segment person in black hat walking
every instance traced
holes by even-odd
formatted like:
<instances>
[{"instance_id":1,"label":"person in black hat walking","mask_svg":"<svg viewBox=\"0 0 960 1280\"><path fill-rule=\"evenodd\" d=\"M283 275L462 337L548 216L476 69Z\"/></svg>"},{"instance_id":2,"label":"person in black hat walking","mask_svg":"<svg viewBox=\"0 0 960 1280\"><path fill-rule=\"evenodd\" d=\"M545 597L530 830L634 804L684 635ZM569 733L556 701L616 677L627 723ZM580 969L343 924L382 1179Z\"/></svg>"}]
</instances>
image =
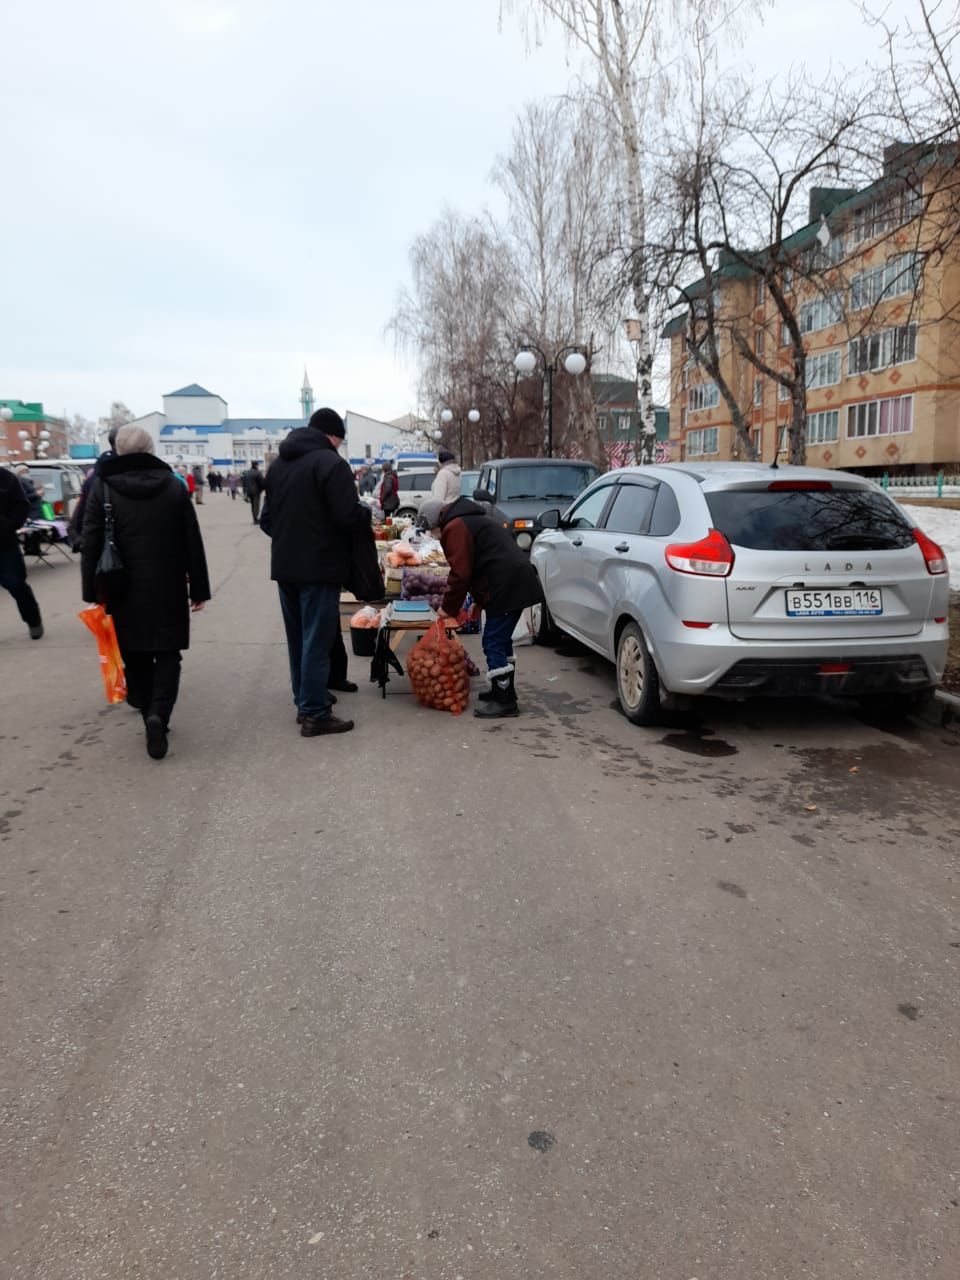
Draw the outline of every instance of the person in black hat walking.
<instances>
[{"instance_id":1,"label":"person in black hat walking","mask_svg":"<svg viewBox=\"0 0 960 1280\"><path fill-rule=\"evenodd\" d=\"M261 502L266 485L265 479L259 468L258 461L253 461L249 469L244 472L242 478L242 487L245 498L251 503L253 524L259 523Z\"/></svg>"},{"instance_id":2,"label":"person in black hat walking","mask_svg":"<svg viewBox=\"0 0 960 1280\"><path fill-rule=\"evenodd\" d=\"M266 478L266 500L260 522L262 530L271 538L271 577L277 582L288 647L292 688L302 737L348 732L354 722L332 715L329 690L331 653L340 624L339 607L341 585L350 579L353 540L364 535L370 539L370 511L359 500L350 465L338 452L345 435L343 420L332 408L321 408L311 416L308 426L291 431L283 442Z\"/></svg>"},{"instance_id":3,"label":"person in black hat walking","mask_svg":"<svg viewBox=\"0 0 960 1280\"><path fill-rule=\"evenodd\" d=\"M0 467L0 585L10 593L16 603L22 620L28 627L31 638L38 639L43 636L43 626L39 606L27 579L26 567L17 533L26 521L29 507L28 501L16 474L5 467Z\"/></svg>"}]
</instances>

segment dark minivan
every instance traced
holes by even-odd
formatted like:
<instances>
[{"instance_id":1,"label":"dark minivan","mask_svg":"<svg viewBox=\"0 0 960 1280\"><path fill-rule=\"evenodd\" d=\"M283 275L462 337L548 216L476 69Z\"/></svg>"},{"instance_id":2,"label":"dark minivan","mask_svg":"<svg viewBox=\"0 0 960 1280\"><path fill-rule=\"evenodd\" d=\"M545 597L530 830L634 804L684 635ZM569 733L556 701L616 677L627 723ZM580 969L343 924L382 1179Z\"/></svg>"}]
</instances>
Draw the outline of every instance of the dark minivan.
<instances>
[{"instance_id":1,"label":"dark minivan","mask_svg":"<svg viewBox=\"0 0 960 1280\"><path fill-rule=\"evenodd\" d=\"M490 461L483 464L473 496L475 501L490 505L490 514L510 530L521 550L529 551L541 529L540 516L545 509L558 506L565 509L579 494L601 474L595 465L585 461L551 458L515 458Z\"/></svg>"}]
</instances>

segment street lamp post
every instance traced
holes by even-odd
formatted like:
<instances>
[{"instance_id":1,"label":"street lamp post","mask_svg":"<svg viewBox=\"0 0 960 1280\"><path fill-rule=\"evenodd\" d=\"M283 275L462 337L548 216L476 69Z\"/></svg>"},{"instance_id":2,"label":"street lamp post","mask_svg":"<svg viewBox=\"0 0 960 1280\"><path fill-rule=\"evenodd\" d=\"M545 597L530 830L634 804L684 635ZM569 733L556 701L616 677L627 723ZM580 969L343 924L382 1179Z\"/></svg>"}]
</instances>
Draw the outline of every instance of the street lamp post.
<instances>
[{"instance_id":1,"label":"street lamp post","mask_svg":"<svg viewBox=\"0 0 960 1280\"><path fill-rule=\"evenodd\" d=\"M458 426L459 462L462 469L464 460L463 449L463 428L464 416L462 413L457 416ZM440 418L442 423L448 427L454 419L454 413L448 408L441 411ZM467 420L474 425L480 421L480 412L476 409L471 407L466 416Z\"/></svg>"},{"instance_id":2,"label":"street lamp post","mask_svg":"<svg viewBox=\"0 0 960 1280\"><path fill-rule=\"evenodd\" d=\"M52 434L44 428L35 433L24 429L18 430L18 437L22 443L21 452L27 444L32 448L34 459L46 458Z\"/></svg>"},{"instance_id":3,"label":"street lamp post","mask_svg":"<svg viewBox=\"0 0 960 1280\"><path fill-rule=\"evenodd\" d=\"M570 376L580 376L587 368L587 359L581 347L572 344L561 348L555 353L552 363L540 348L533 344L526 344L517 354L514 361L514 366L520 374L528 376L536 370L538 354L542 361L547 380L548 408L547 447L547 457L553 457L553 376L560 366L561 357L565 356L563 367Z\"/></svg>"}]
</instances>

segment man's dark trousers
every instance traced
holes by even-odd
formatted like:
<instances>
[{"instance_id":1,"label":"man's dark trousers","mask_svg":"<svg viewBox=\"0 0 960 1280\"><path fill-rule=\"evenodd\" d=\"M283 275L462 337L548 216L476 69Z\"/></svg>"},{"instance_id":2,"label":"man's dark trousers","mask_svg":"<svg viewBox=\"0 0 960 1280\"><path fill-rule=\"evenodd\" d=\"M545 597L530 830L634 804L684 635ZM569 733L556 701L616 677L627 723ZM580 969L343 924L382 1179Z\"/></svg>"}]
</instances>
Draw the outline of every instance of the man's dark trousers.
<instances>
[{"instance_id":1,"label":"man's dark trousers","mask_svg":"<svg viewBox=\"0 0 960 1280\"><path fill-rule=\"evenodd\" d=\"M16 602L22 620L29 626L38 626L41 622L40 609L32 590L27 581L26 568L20 546L16 543L0 547L0 586L10 592Z\"/></svg>"},{"instance_id":2,"label":"man's dark trousers","mask_svg":"<svg viewBox=\"0 0 960 1280\"><path fill-rule=\"evenodd\" d=\"M262 494L259 490L250 495L250 499L252 510L253 523L258 523L259 519L262 498Z\"/></svg>"},{"instance_id":3,"label":"man's dark trousers","mask_svg":"<svg viewBox=\"0 0 960 1280\"><path fill-rule=\"evenodd\" d=\"M330 675L330 656L336 633L340 626L339 606L340 588L337 584L304 584L279 582L278 587L287 639L293 697L301 716L322 719L331 714L328 687Z\"/></svg>"}]
</instances>

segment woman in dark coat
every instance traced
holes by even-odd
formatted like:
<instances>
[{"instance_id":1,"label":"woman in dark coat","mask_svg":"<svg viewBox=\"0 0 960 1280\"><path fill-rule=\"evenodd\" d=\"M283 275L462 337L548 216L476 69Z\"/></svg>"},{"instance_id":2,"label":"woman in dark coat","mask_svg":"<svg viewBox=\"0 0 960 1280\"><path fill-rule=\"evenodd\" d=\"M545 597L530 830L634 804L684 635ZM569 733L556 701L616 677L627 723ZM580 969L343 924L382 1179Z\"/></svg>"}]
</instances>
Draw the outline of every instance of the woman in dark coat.
<instances>
[{"instance_id":1,"label":"woman in dark coat","mask_svg":"<svg viewBox=\"0 0 960 1280\"><path fill-rule=\"evenodd\" d=\"M103 604L113 617L126 672L129 702L143 713L149 755L162 759L167 750L167 729L179 688L181 651L189 647L189 610L199 611L211 595L202 538L189 493L167 464L151 454L152 438L141 428L129 425L118 432L115 456L104 461L87 501L83 528L82 573L84 601L95 602L99 599L96 569L104 544L104 500L113 504L116 548L124 567L123 582Z\"/></svg>"}]
</instances>

